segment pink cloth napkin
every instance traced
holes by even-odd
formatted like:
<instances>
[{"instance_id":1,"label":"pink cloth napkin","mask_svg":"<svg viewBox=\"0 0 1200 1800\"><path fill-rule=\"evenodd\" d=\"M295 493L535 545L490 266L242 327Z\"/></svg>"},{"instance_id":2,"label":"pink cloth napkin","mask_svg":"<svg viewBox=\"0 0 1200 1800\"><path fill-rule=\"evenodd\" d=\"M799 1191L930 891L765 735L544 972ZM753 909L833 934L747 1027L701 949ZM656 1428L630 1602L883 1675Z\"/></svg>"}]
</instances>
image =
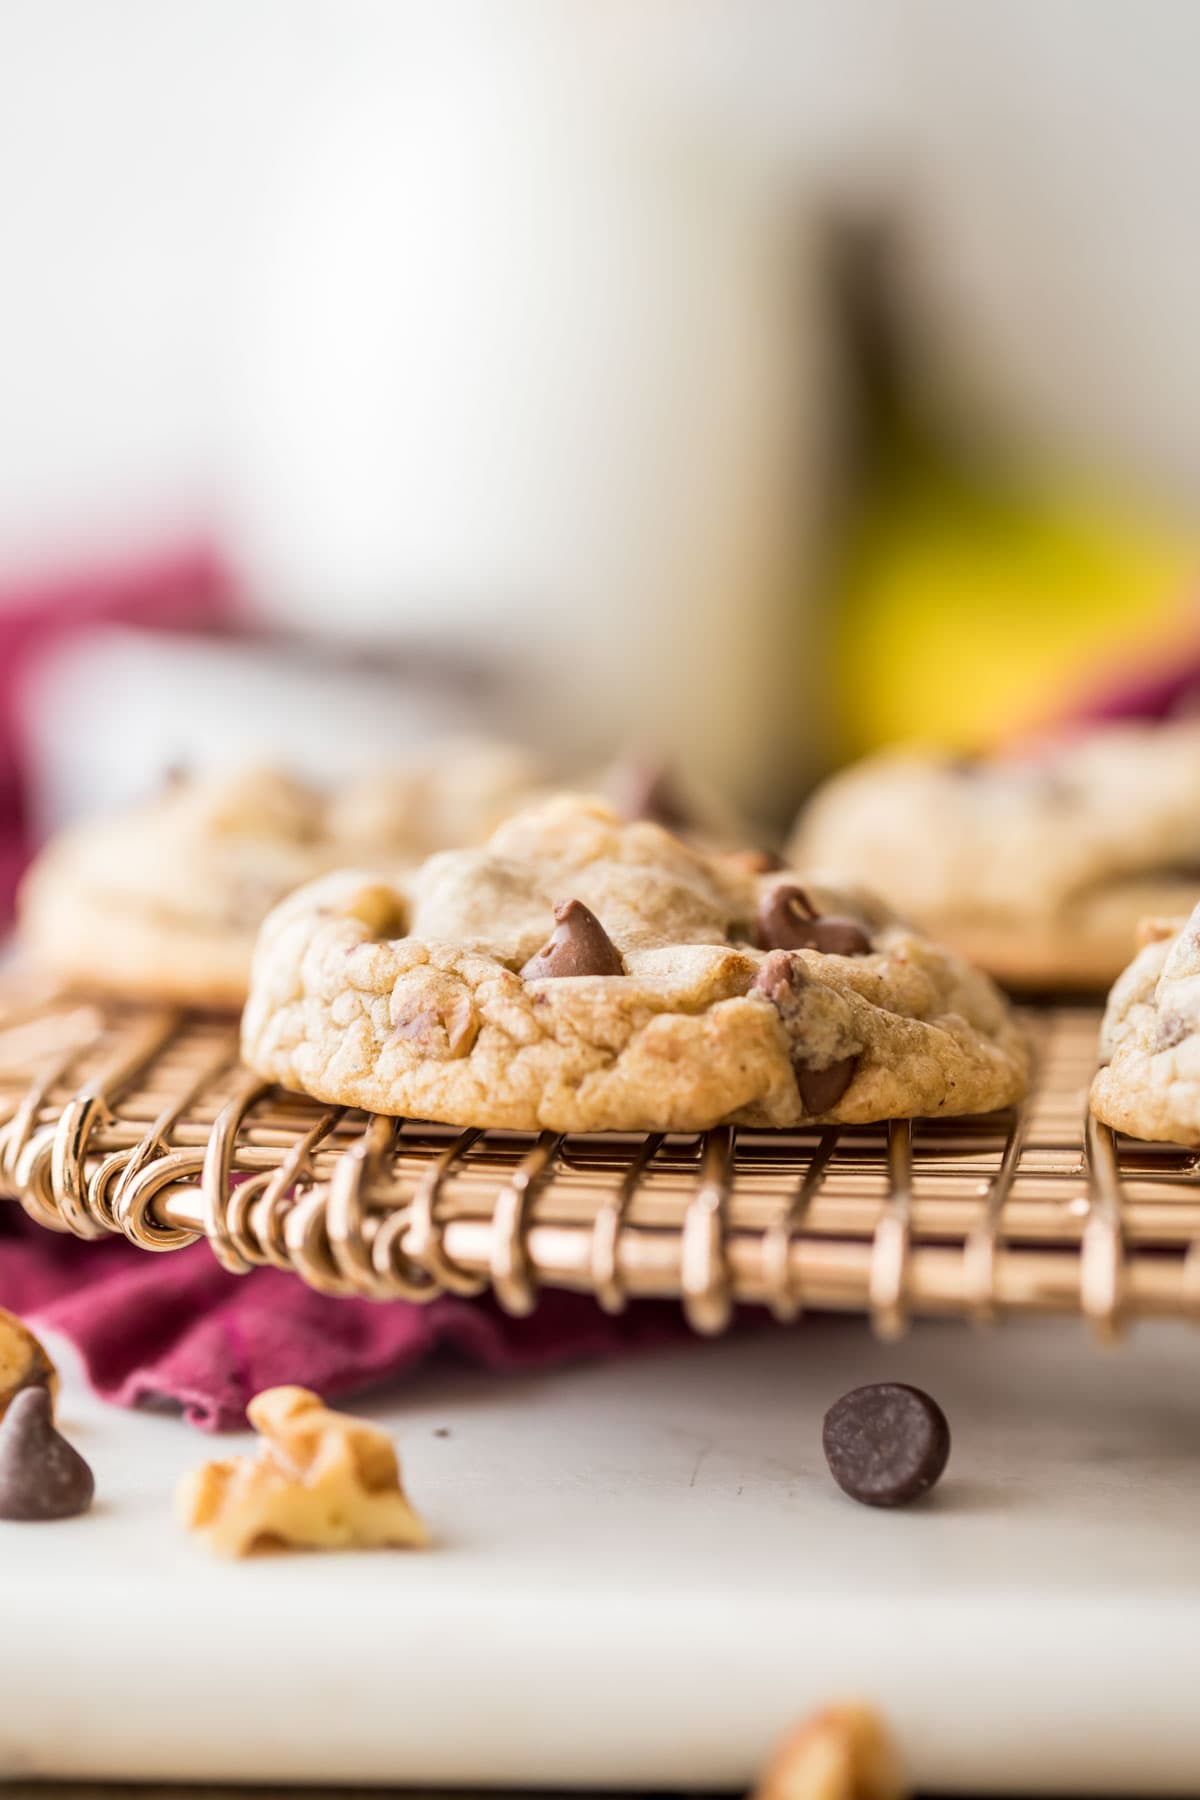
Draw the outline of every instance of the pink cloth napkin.
<instances>
[{"instance_id":1,"label":"pink cloth napkin","mask_svg":"<svg viewBox=\"0 0 1200 1800\"><path fill-rule=\"evenodd\" d=\"M89 1245L48 1233L24 1218L15 1206L0 1204L0 1305L67 1336L81 1353L89 1379L101 1397L124 1406L179 1406L191 1422L209 1431L241 1428L246 1404L256 1391L284 1382L310 1386L328 1398L373 1386L407 1373L443 1350L498 1372L530 1370L649 1346L688 1335L677 1305L640 1303L619 1317L608 1317L589 1297L546 1291L532 1317L512 1320L491 1301L444 1297L425 1306L320 1296L286 1272L263 1268L239 1277L220 1269L205 1244L155 1256L120 1241Z\"/></svg>"}]
</instances>

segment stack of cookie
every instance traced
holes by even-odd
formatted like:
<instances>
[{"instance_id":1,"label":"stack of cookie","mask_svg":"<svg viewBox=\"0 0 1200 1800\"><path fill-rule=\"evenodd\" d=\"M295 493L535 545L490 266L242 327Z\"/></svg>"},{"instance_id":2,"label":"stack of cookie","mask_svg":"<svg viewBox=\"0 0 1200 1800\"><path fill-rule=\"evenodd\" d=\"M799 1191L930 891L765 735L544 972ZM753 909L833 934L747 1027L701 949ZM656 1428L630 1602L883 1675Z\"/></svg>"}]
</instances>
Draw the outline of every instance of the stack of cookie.
<instances>
[{"instance_id":1,"label":"stack of cookie","mask_svg":"<svg viewBox=\"0 0 1200 1800\"><path fill-rule=\"evenodd\" d=\"M546 792L527 757L492 745L448 753L330 795L272 770L179 786L119 823L78 827L49 848L27 881L21 910L25 939L43 962L74 984L197 1006L244 1005L242 1054L257 1073L323 1101L465 1126L564 1131L697 1131L723 1122L773 1127L985 1112L1020 1100L1029 1082L1029 1049L995 977L1028 990L1105 985L1125 960L1139 914L1174 911L1200 891L1200 725L1098 731L1033 757L968 763L899 753L841 774L807 806L790 841L793 866L729 844L731 830L686 830L674 804L638 803L659 818L631 818L598 799ZM1094 1103L1102 1116L1127 1130L1200 1142L1200 927L1159 927L1113 991Z\"/></svg>"}]
</instances>

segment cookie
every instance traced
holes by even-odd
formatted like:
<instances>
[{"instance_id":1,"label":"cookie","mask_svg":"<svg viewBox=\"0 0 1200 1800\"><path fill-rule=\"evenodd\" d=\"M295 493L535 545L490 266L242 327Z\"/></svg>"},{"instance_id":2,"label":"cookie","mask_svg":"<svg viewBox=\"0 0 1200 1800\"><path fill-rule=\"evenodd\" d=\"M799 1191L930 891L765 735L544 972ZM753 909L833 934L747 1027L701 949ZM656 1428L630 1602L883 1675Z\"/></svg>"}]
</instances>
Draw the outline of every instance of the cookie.
<instances>
[{"instance_id":1,"label":"cookie","mask_svg":"<svg viewBox=\"0 0 1200 1800\"><path fill-rule=\"evenodd\" d=\"M498 744L436 746L402 766L353 781L331 792L270 767L171 783L158 797L122 816L81 822L50 843L24 880L19 901L20 933L36 961L69 985L125 997L234 1009L244 1000L254 940L263 917L285 894L322 871L364 857L416 861L446 843L477 842L534 786L535 768L523 752Z\"/></svg>"},{"instance_id":2,"label":"cookie","mask_svg":"<svg viewBox=\"0 0 1200 1800\"><path fill-rule=\"evenodd\" d=\"M1101 1032L1101 1066L1093 1081L1090 1106L1102 1121L1134 1137L1200 1145L1200 905L1185 919L1152 922L1144 929L1142 946L1114 985L1107 1004Z\"/></svg>"},{"instance_id":3,"label":"cookie","mask_svg":"<svg viewBox=\"0 0 1200 1800\"><path fill-rule=\"evenodd\" d=\"M1200 895L1200 723L1182 722L1159 726L1115 725L1050 745L1033 755L964 761L928 752L896 751L873 757L832 778L810 801L795 825L788 853L805 866L876 886L923 929L1011 985L1027 989L1106 988L1130 957L1138 919L1148 914L1186 911Z\"/></svg>"},{"instance_id":4,"label":"cookie","mask_svg":"<svg viewBox=\"0 0 1200 1800\"><path fill-rule=\"evenodd\" d=\"M269 915L260 935L243 1023L243 1056L261 1075L329 1102L456 1124L534 1130L697 1130L725 1121L764 1126L987 1111L1017 1100L1025 1090L1029 1060L1023 1034L991 980L919 936L863 891L834 891L786 870L760 873L740 858L702 852L653 822L625 823L603 802L561 795L507 820L484 847L437 854L407 877L343 871L305 886Z\"/></svg>"}]
</instances>

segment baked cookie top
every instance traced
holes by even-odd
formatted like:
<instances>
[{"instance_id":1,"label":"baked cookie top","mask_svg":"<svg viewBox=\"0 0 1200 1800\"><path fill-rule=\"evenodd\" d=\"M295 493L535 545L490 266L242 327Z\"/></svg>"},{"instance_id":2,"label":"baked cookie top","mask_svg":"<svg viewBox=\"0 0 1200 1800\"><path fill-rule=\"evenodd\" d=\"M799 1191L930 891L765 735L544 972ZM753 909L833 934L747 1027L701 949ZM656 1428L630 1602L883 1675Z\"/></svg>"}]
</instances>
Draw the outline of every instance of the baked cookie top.
<instances>
[{"instance_id":1,"label":"baked cookie top","mask_svg":"<svg viewBox=\"0 0 1200 1800\"><path fill-rule=\"evenodd\" d=\"M409 876L334 873L292 894L267 918L259 938L243 1025L243 1055L263 1075L327 1101L463 1125L560 1130L696 1130L724 1121L771 1126L991 1110L1018 1100L1027 1086L1028 1048L1007 1004L989 979L915 934L868 894L803 882L790 870L761 871L761 859L702 852L653 822L626 823L603 802L560 795L507 820L483 848L436 854Z\"/></svg>"},{"instance_id":2,"label":"baked cookie top","mask_svg":"<svg viewBox=\"0 0 1200 1800\"><path fill-rule=\"evenodd\" d=\"M898 905L920 917L989 912L1016 919L1054 909L1090 887L1136 875L1187 872L1200 884L1200 722L1111 726L1049 745L1036 754L968 760L912 750L881 753L835 776L818 791L798 818L789 847L793 859L881 884Z\"/></svg>"},{"instance_id":3,"label":"baked cookie top","mask_svg":"<svg viewBox=\"0 0 1200 1800\"><path fill-rule=\"evenodd\" d=\"M1135 1137L1200 1145L1200 909L1198 905L1188 919L1146 921L1142 931L1143 945L1112 988L1101 1031L1101 1067L1093 1080L1091 1108L1104 1122Z\"/></svg>"}]
</instances>

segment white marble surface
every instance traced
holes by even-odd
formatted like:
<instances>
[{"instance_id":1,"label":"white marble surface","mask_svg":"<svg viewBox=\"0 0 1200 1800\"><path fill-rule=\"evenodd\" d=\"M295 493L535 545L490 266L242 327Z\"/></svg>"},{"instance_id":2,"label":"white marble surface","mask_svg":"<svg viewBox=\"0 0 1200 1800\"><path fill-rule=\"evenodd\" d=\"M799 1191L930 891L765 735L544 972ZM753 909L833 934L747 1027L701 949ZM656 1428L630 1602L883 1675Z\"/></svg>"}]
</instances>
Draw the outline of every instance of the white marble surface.
<instances>
[{"instance_id":1,"label":"white marble surface","mask_svg":"<svg viewBox=\"0 0 1200 1800\"><path fill-rule=\"evenodd\" d=\"M434 1553L269 1559L222 1567L179 1533L169 1505L176 1475L219 1446L173 1420L101 1408L68 1372L62 1422L96 1469L99 1500L91 1517L55 1526L0 1526L0 1776L714 1788L745 1785L770 1741L806 1708L848 1693L876 1699L893 1719L923 1787L1176 1794L1200 1789L1200 1506L1200 1337L1180 1327L1143 1327L1119 1353L1098 1352L1074 1324L1019 1324L983 1337L956 1326L924 1326L898 1347L879 1347L857 1321L809 1321L798 1329L512 1382L448 1368L367 1409L396 1429L410 1490L440 1539ZM900 1515L872 1512L844 1500L825 1474L818 1437L823 1407L851 1384L883 1376L919 1381L942 1399L955 1435L949 1472L932 1503Z\"/></svg>"}]
</instances>

